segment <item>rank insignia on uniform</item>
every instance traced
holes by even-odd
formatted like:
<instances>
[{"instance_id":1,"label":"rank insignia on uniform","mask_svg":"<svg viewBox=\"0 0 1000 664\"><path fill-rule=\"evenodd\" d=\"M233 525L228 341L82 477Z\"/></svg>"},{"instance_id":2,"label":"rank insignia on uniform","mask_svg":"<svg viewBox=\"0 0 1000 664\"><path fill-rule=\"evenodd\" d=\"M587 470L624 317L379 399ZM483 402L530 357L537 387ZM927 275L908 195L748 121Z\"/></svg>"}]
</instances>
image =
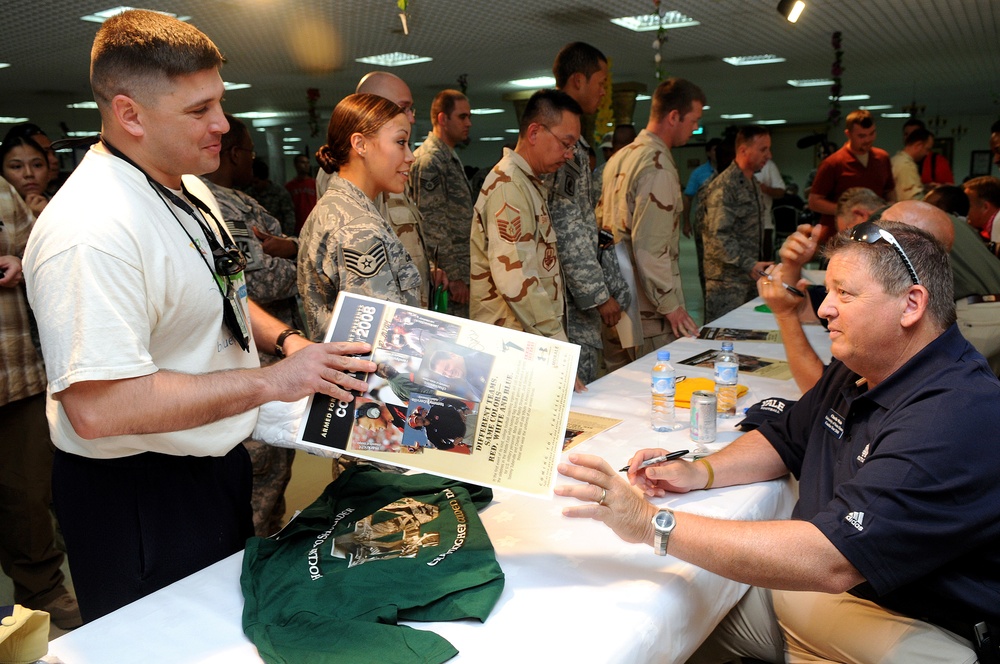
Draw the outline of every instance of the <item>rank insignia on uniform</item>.
<instances>
[{"instance_id":1,"label":"rank insignia on uniform","mask_svg":"<svg viewBox=\"0 0 1000 664\"><path fill-rule=\"evenodd\" d=\"M439 175L435 174L433 177L427 178L420 178L421 185L422 189L428 191L432 191L438 186L440 179Z\"/></svg>"},{"instance_id":2,"label":"rank insignia on uniform","mask_svg":"<svg viewBox=\"0 0 1000 664\"><path fill-rule=\"evenodd\" d=\"M504 240L511 243L517 242L521 235L522 229L521 218L521 214L519 210L506 202L502 207L495 215L496 220L500 237Z\"/></svg>"},{"instance_id":3,"label":"rank insignia on uniform","mask_svg":"<svg viewBox=\"0 0 1000 664\"><path fill-rule=\"evenodd\" d=\"M546 244L542 262L542 266L546 271L550 271L555 267L557 260L555 247Z\"/></svg>"},{"instance_id":4,"label":"rank insignia on uniform","mask_svg":"<svg viewBox=\"0 0 1000 664\"><path fill-rule=\"evenodd\" d=\"M359 251L347 248L342 249L345 268L363 278L369 278L379 273L387 262L387 254L384 246L381 241L376 240L366 251Z\"/></svg>"}]
</instances>

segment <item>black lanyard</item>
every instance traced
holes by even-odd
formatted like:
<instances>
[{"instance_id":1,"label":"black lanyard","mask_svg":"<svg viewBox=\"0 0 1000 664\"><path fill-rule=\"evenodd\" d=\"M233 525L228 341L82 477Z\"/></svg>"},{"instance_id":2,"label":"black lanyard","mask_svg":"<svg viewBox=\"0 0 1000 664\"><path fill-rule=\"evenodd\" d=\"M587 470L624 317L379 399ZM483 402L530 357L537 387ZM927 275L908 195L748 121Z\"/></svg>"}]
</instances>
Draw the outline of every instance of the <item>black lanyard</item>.
<instances>
[{"instance_id":1,"label":"black lanyard","mask_svg":"<svg viewBox=\"0 0 1000 664\"><path fill-rule=\"evenodd\" d=\"M224 302L223 315L224 323L243 350L249 352L249 327L238 300L232 278L236 273L228 272L224 273L212 266L186 227L177 216L170 204L171 203L194 219L203 233L217 265L225 259L243 266L245 259L239 249L232 241L208 205L189 192L182 182L181 187L182 192L200 211L210 217L219 231L219 235L226 244L222 245L211 228L207 226L203 216L196 213L194 208L168 188L155 180L141 167L102 136L101 141L110 154L124 161L144 175L148 183L158 195L172 215L177 221L210 272ZM226 279L227 288L223 289L221 279Z\"/></svg>"}]
</instances>

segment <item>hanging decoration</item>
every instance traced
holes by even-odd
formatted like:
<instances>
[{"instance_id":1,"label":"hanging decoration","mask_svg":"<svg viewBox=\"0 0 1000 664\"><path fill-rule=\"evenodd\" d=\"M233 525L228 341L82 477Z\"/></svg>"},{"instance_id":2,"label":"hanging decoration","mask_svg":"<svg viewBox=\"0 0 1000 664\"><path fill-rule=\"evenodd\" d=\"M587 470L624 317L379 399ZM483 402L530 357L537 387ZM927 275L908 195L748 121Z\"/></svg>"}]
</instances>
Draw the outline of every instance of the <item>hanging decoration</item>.
<instances>
[{"instance_id":1,"label":"hanging decoration","mask_svg":"<svg viewBox=\"0 0 1000 664\"><path fill-rule=\"evenodd\" d=\"M463 94L467 94L468 84L468 74L462 74L457 77L457 82L459 89Z\"/></svg>"},{"instance_id":2,"label":"hanging decoration","mask_svg":"<svg viewBox=\"0 0 1000 664\"><path fill-rule=\"evenodd\" d=\"M408 12L409 0L397 0L397 6L400 11L399 16L402 26L403 33L408 36Z\"/></svg>"},{"instance_id":3,"label":"hanging decoration","mask_svg":"<svg viewBox=\"0 0 1000 664\"><path fill-rule=\"evenodd\" d=\"M831 67L831 77L833 81L830 90L830 106L827 123L828 129L837 126L841 118L842 75L844 70L843 64L842 33L838 31L832 34L831 41L835 56L834 61Z\"/></svg>"},{"instance_id":4,"label":"hanging decoration","mask_svg":"<svg viewBox=\"0 0 1000 664\"><path fill-rule=\"evenodd\" d=\"M317 103L320 97L320 92L318 88L308 88L306 92L307 94L308 124L312 136L315 137L319 134L319 118L317 110Z\"/></svg>"},{"instance_id":5,"label":"hanging decoration","mask_svg":"<svg viewBox=\"0 0 1000 664\"><path fill-rule=\"evenodd\" d=\"M592 145L600 145L604 134L613 130L614 126L613 100L612 95L613 91L612 76L612 60L608 58L608 73L604 87L604 94L596 112Z\"/></svg>"},{"instance_id":6,"label":"hanging decoration","mask_svg":"<svg viewBox=\"0 0 1000 664\"><path fill-rule=\"evenodd\" d=\"M667 40L666 31L663 22L663 14L660 10L661 0L653 0L654 8L654 14L657 18L658 22L657 34L655 39L652 44L654 52L654 60L655 76L658 81L663 80L665 73L662 63L662 49Z\"/></svg>"}]
</instances>

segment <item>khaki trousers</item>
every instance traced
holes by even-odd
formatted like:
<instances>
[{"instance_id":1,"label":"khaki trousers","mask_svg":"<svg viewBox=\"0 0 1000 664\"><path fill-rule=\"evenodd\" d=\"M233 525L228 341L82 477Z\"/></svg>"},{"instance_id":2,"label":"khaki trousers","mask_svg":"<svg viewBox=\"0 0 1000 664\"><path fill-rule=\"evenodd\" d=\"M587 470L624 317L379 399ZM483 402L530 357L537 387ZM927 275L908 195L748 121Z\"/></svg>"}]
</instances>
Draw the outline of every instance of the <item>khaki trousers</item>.
<instances>
[{"instance_id":1,"label":"khaki trousers","mask_svg":"<svg viewBox=\"0 0 1000 664\"><path fill-rule=\"evenodd\" d=\"M858 664L974 664L977 659L970 642L943 628L890 611L870 602L845 593L835 595L813 592L775 591L752 587L689 660L688 664L724 663L739 657L750 657L768 662L793 664L827 662Z\"/></svg>"}]
</instances>

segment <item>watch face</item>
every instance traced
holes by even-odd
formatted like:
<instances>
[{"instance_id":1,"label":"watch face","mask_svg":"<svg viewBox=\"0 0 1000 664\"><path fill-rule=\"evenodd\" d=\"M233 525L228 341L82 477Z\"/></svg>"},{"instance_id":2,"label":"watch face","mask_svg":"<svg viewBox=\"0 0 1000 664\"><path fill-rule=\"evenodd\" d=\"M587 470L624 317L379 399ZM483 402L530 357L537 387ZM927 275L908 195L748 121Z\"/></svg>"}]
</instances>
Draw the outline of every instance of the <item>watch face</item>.
<instances>
[{"instance_id":1,"label":"watch face","mask_svg":"<svg viewBox=\"0 0 1000 664\"><path fill-rule=\"evenodd\" d=\"M672 512L661 510L654 516L654 527L664 530L673 526L675 522L675 518Z\"/></svg>"}]
</instances>

